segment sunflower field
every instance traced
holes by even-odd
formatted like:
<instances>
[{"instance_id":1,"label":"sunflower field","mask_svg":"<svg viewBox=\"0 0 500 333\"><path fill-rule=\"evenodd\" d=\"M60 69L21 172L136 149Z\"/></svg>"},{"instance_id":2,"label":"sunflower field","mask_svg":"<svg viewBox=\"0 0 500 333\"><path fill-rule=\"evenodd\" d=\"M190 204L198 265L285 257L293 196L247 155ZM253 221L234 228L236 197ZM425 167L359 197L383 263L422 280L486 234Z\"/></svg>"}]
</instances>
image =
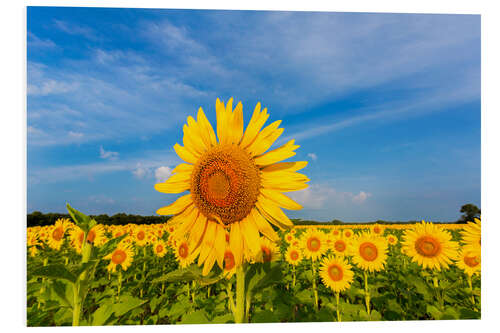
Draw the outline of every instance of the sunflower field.
<instances>
[{"instance_id":1,"label":"sunflower field","mask_svg":"<svg viewBox=\"0 0 500 333\"><path fill-rule=\"evenodd\" d=\"M413 225L348 225L329 227L296 227L281 209L300 210L302 206L284 193L306 189L310 179L299 171L307 166L307 161L285 162L299 147L293 138L280 147L269 150L283 132L280 119L264 127L270 115L258 102L245 130L242 102L233 107L233 98L226 103L216 99L216 130L212 126L200 107L196 117L189 116L183 128L183 146L176 143L173 148L183 161L174 168L166 181L155 185L156 191L167 194L183 194L169 205L158 209L156 214L170 216L166 224L106 226L67 205L71 219L59 219L51 226L29 228L27 232L27 326L223 323L459 319L480 318L481 222L477 220L466 225L442 225L423 222Z\"/></svg>"},{"instance_id":2,"label":"sunflower field","mask_svg":"<svg viewBox=\"0 0 500 333\"><path fill-rule=\"evenodd\" d=\"M140 325L219 323L234 323L396 320L463 319L480 319L480 220L463 225L422 223L411 225L385 225L299 226L279 233L279 240L274 243L263 237L259 241L260 252L237 268L229 246L231 233L226 233L224 241L228 244L221 269L216 265L207 273L193 260L194 256L185 240L174 237L176 228L168 224L105 226L68 206L74 221L61 219L51 226L28 228L27 326L100 325ZM240 305L238 298L245 299L241 309L236 308ZM243 267L244 274L235 274Z\"/></svg>"}]
</instances>

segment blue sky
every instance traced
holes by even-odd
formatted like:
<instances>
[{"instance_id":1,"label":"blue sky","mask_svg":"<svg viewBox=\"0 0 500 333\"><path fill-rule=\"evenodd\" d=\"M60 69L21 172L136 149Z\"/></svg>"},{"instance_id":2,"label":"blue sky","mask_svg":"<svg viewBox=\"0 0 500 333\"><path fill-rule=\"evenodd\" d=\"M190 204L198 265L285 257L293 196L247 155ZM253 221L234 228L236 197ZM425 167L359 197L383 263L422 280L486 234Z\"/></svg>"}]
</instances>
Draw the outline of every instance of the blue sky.
<instances>
[{"instance_id":1,"label":"blue sky","mask_svg":"<svg viewBox=\"0 0 500 333\"><path fill-rule=\"evenodd\" d=\"M328 221L416 220L449 221L458 219L460 206L466 203L481 204L480 173L481 126L480 88L480 15L452 15L167 10L29 7L27 13L27 45L28 211L65 212L65 202L89 214L126 212L133 214L154 215L157 209L172 202L177 196L155 192L153 185L164 180L179 161L172 148L176 142L182 143L182 124L201 107L215 125L215 98L242 100L246 124L258 100L270 111L269 122L281 119L285 131L277 145L293 137L300 146L294 159L310 161L304 172L311 180L309 189L290 194L305 207L299 212L287 212L290 217Z\"/></svg>"}]
</instances>

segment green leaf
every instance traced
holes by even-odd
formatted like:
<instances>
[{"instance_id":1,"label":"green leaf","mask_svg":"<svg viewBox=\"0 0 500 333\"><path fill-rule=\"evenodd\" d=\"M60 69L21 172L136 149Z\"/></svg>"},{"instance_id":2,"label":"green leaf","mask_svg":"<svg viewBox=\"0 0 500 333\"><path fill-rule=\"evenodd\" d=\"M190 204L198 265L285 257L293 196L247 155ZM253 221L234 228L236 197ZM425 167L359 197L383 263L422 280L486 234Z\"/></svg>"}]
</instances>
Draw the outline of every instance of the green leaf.
<instances>
[{"instance_id":1,"label":"green leaf","mask_svg":"<svg viewBox=\"0 0 500 333\"><path fill-rule=\"evenodd\" d=\"M90 229L90 217L84 214L73 208L67 202L66 206L69 213L76 225L80 227L83 231L88 232Z\"/></svg>"},{"instance_id":2,"label":"green leaf","mask_svg":"<svg viewBox=\"0 0 500 333\"><path fill-rule=\"evenodd\" d=\"M67 307L72 308L73 306L73 286L69 283L64 280L54 280L52 284L50 285L53 291L59 302Z\"/></svg>"},{"instance_id":3,"label":"green leaf","mask_svg":"<svg viewBox=\"0 0 500 333\"><path fill-rule=\"evenodd\" d=\"M278 318L275 316L273 312L264 310L264 311L255 312L252 316L251 321L253 323L264 323L279 322Z\"/></svg>"},{"instance_id":4,"label":"green leaf","mask_svg":"<svg viewBox=\"0 0 500 333\"><path fill-rule=\"evenodd\" d=\"M479 312L474 311L467 308L461 308L459 312L460 312L460 319L480 319L481 317L481 313Z\"/></svg>"},{"instance_id":5,"label":"green leaf","mask_svg":"<svg viewBox=\"0 0 500 333\"><path fill-rule=\"evenodd\" d=\"M220 281L224 277L221 275L210 274L207 276L202 276L202 269L195 264L193 264L187 267L175 270L155 279L153 279L152 283L173 282L189 282L194 280L201 286L206 286Z\"/></svg>"},{"instance_id":6,"label":"green leaf","mask_svg":"<svg viewBox=\"0 0 500 333\"><path fill-rule=\"evenodd\" d=\"M112 239L106 242L105 244L98 248L97 256L101 259L113 251L121 240L125 238L129 234L124 234L118 237Z\"/></svg>"},{"instance_id":7,"label":"green leaf","mask_svg":"<svg viewBox=\"0 0 500 333\"><path fill-rule=\"evenodd\" d=\"M428 304L426 308L426 312L431 315L433 319L437 320L441 319L442 313L438 308L433 305Z\"/></svg>"},{"instance_id":8,"label":"green leaf","mask_svg":"<svg viewBox=\"0 0 500 333\"><path fill-rule=\"evenodd\" d=\"M122 295L119 299L119 303L116 303L112 306L114 314L118 317L119 317L136 308L146 303L147 301L148 300L143 300L132 296L130 295Z\"/></svg>"},{"instance_id":9,"label":"green leaf","mask_svg":"<svg viewBox=\"0 0 500 333\"><path fill-rule=\"evenodd\" d=\"M65 266L61 264L51 264L49 265L40 267L34 270L31 274L35 276L43 277L51 279L60 279L68 281L75 284L77 278L74 274L67 270Z\"/></svg>"},{"instance_id":10,"label":"green leaf","mask_svg":"<svg viewBox=\"0 0 500 333\"><path fill-rule=\"evenodd\" d=\"M234 319L232 314L228 313L223 315L217 316L212 320L212 323L221 324L234 322Z\"/></svg>"},{"instance_id":11,"label":"green leaf","mask_svg":"<svg viewBox=\"0 0 500 333\"><path fill-rule=\"evenodd\" d=\"M92 315L92 326L100 326L104 325L114 312L113 306L115 305L110 302L106 302L106 303L100 305L100 306Z\"/></svg>"},{"instance_id":12,"label":"green leaf","mask_svg":"<svg viewBox=\"0 0 500 333\"><path fill-rule=\"evenodd\" d=\"M207 317L206 312L203 310L198 310L193 312L184 314L181 321L180 320L180 324L205 324L210 322Z\"/></svg>"}]
</instances>

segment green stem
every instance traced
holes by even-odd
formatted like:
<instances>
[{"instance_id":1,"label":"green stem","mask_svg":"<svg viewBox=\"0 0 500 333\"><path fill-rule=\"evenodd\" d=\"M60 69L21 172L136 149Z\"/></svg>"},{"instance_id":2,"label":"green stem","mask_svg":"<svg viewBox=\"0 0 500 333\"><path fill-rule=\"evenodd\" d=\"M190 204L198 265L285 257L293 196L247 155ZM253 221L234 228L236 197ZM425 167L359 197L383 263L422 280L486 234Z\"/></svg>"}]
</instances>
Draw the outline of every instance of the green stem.
<instances>
[{"instance_id":1,"label":"green stem","mask_svg":"<svg viewBox=\"0 0 500 333\"><path fill-rule=\"evenodd\" d=\"M235 319L234 317L235 323L243 323L244 319L245 311L245 270L242 264L236 270L236 300Z\"/></svg>"},{"instance_id":2,"label":"green stem","mask_svg":"<svg viewBox=\"0 0 500 333\"><path fill-rule=\"evenodd\" d=\"M79 326L82 307L88 290L82 290L82 285L87 286L87 280L89 277L89 273L86 269L77 278L77 279L73 285L73 293L74 297L73 304L73 311L72 326ZM85 241L82 250L82 263L87 263L90 258L92 250L92 245ZM86 241L86 234L85 239Z\"/></svg>"},{"instance_id":3,"label":"green stem","mask_svg":"<svg viewBox=\"0 0 500 333\"><path fill-rule=\"evenodd\" d=\"M191 298L190 293L190 284L189 282L185 283L187 284L187 296L189 300Z\"/></svg>"},{"instance_id":4,"label":"green stem","mask_svg":"<svg viewBox=\"0 0 500 333\"><path fill-rule=\"evenodd\" d=\"M292 282L292 286L294 289L296 282L296 276L295 267L296 266L292 265L292 278L293 278Z\"/></svg>"},{"instance_id":5,"label":"green stem","mask_svg":"<svg viewBox=\"0 0 500 333\"><path fill-rule=\"evenodd\" d=\"M315 302L315 308L317 312L319 308L318 295L316 283L316 272L315 263L311 258L312 274L312 278L313 290Z\"/></svg>"},{"instance_id":6,"label":"green stem","mask_svg":"<svg viewBox=\"0 0 500 333\"><path fill-rule=\"evenodd\" d=\"M365 299L366 307L368 315L370 315L370 295L368 283L368 274L365 270L364 273L364 277L365 295Z\"/></svg>"},{"instance_id":7,"label":"green stem","mask_svg":"<svg viewBox=\"0 0 500 333\"><path fill-rule=\"evenodd\" d=\"M74 297L73 302L74 302L73 307L73 311L72 326L79 326L80 318L81 307L80 298L79 282L73 284L73 293Z\"/></svg>"},{"instance_id":8,"label":"green stem","mask_svg":"<svg viewBox=\"0 0 500 333\"><path fill-rule=\"evenodd\" d=\"M468 283L471 295L471 300L474 307L475 305L475 300L473 292L472 281L472 275L468 275Z\"/></svg>"},{"instance_id":9,"label":"green stem","mask_svg":"<svg viewBox=\"0 0 500 333\"><path fill-rule=\"evenodd\" d=\"M237 318L236 317L235 308L233 296L232 290L231 289L232 285L230 282L226 284L226 289L228 297L228 306L229 310L233 313L233 317Z\"/></svg>"},{"instance_id":10,"label":"green stem","mask_svg":"<svg viewBox=\"0 0 500 333\"><path fill-rule=\"evenodd\" d=\"M117 298L119 297L121 289L122 283L122 272L120 268L118 270L118 283L117 294Z\"/></svg>"},{"instance_id":11,"label":"green stem","mask_svg":"<svg viewBox=\"0 0 500 333\"><path fill-rule=\"evenodd\" d=\"M195 303L195 282L193 279L192 286L193 290L191 294L192 298L192 302Z\"/></svg>"},{"instance_id":12,"label":"green stem","mask_svg":"<svg viewBox=\"0 0 500 333\"><path fill-rule=\"evenodd\" d=\"M336 295L336 302L337 308L336 306L337 320L339 322L341 322L341 319L339 307L339 292L337 292Z\"/></svg>"},{"instance_id":13,"label":"green stem","mask_svg":"<svg viewBox=\"0 0 500 333\"><path fill-rule=\"evenodd\" d=\"M209 284L207 292L207 298L211 297L210 296L211 291L211 287Z\"/></svg>"}]
</instances>

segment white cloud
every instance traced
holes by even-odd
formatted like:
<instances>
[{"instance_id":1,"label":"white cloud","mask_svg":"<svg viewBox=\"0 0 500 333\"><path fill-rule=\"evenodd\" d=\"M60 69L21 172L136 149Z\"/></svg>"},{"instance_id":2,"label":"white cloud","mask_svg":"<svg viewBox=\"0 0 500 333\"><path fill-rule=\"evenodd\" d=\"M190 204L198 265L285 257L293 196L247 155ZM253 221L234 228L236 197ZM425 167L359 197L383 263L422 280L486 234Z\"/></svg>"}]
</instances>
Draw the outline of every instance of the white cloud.
<instances>
[{"instance_id":1,"label":"white cloud","mask_svg":"<svg viewBox=\"0 0 500 333\"><path fill-rule=\"evenodd\" d=\"M35 83L29 84L28 83L27 90L28 95L40 96L44 96L54 94L62 94L76 90L78 87L78 83L75 82L73 83L62 82L50 79L47 80L42 82Z\"/></svg>"},{"instance_id":2,"label":"white cloud","mask_svg":"<svg viewBox=\"0 0 500 333\"><path fill-rule=\"evenodd\" d=\"M310 160L317 161L317 155L314 153L309 153L306 155L310 158L312 159Z\"/></svg>"},{"instance_id":3,"label":"white cloud","mask_svg":"<svg viewBox=\"0 0 500 333\"><path fill-rule=\"evenodd\" d=\"M38 37L34 34L28 31L27 36L27 47L30 48L52 48L56 47L56 45L52 40L48 39L42 39Z\"/></svg>"},{"instance_id":4,"label":"white cloud","mask_svg":"<svg viewBox=\"0 0 500 333\"><path fill-rule=\"evenodd\" d=\"M341 206L345 207L351 205L353 203L360 204L364 202L371 194L361 190L360 193L356 195L351 192L341 192L327 185L319 184L312 184L307 188L299 191L287 193L289 196L300 204L303 205L304 209L311 209L315 210L320 209L329 209Z\"/></svg>"},{"instance_id":5,"label":"white cloud","mask_svg":"<svg viewBox=\"0 0 500 333\"><path fill-rule=\"evenodd\" d=\"M137 166L132 172L135 177L139 179L143 179L149 177L151 173L151 172L150 168L143 166L142 163L138 163Z\"/></svg>"},{"instance_id":6,"label":"white cloud","mask_svg":"<svg viewBox=\"0 0 500 333\"><path fill-rule=\"evenodd\" d=\"M60 30L68 34L73 35L80 35L90 40L98 40L100 39L96 34L94 30L86 26L76 24L60 20L54 20L54 25Z\"/></svg>"},{"instance_id":7,"label":"white cloud","mask_svg":"<svg viewBox=\"0 0 500 333\"><path fill-rule=\"evenodd\" d=\"M364 202L367 198L371 196L371 194L369 193L363 192L365 191L360 191L360 193L352 197L352 201L360 204Z\"/></svg>"},{"instance_id":8,"label":"white cloud","mask_svg":"<svg viewBox=\"0 0 500 333\"><path fill-rule=\"evenodd\" d=\"M100 146L100 157L103 159L115 160L118 159L119 155L119 153L117 152L109 151L105 151L103 147L104 146Z\"/></svg>"},{"instance_id":9,"label":"white cloud","mask_svg":"<svg viewBox=\"0 0 500 333\"><path fill-rule=\"evenodd\" d=\"M158 167L155 171L155 177L157 182L164 182L170 177L172 169L167 166L160 166L162 167Z\"/></svg>"}]
</instances>

